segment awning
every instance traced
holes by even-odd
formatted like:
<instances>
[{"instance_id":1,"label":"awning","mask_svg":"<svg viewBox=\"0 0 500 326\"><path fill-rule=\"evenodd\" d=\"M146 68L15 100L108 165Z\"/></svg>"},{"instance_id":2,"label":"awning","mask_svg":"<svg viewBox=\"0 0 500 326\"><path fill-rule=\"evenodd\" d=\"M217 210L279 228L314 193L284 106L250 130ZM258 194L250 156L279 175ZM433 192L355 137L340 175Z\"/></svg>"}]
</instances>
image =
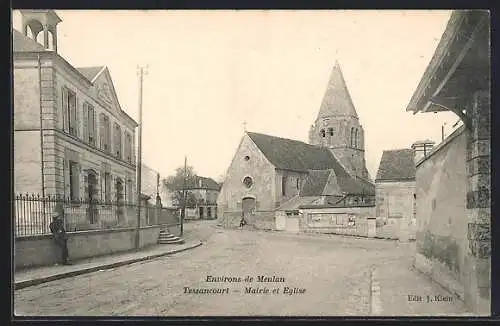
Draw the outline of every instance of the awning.
<instances>
[{"instance_id":1,"label":"awning","mask_svg":"<svg viewBox=\"0 0 500 326\"><path fill-rule=\"evenodd\" d=\"M436 50L405 111L420 112L454 111L464 121L468 101L472 92L479 90L489 90L490 84L490 15L488 11L482 10L458 10L453 12Z\"/></svg>"}]
</instances>

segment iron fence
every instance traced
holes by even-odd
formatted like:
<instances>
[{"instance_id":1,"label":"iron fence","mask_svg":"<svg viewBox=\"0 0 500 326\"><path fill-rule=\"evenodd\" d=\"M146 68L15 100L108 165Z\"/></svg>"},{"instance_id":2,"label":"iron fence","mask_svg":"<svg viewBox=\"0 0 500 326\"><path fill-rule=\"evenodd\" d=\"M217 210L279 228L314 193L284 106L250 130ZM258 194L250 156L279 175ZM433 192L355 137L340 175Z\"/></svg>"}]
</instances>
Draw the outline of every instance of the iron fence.
<instances>
[{"instance_id":1,"label":"iron fence","mask_svg":"<svg viewBox=\"0 0 500 326\"><path fill-rule=\"evenodd\" d=\"M25 236L51 234L49 226L52 220L53 213L58 212L63 218L67 232L106 229L128 227L137 227L137 211L141 208L141 216L140 226L144 226L160 224L167 222L171 223L178 220L175 211L150 205L138 205L134 203L120 202L104 202L96 200L73 200L56 196L49 196L43 197L38 194L19 194L14 197L14 231L16 236Z\"/></svg>"}]
</instances>

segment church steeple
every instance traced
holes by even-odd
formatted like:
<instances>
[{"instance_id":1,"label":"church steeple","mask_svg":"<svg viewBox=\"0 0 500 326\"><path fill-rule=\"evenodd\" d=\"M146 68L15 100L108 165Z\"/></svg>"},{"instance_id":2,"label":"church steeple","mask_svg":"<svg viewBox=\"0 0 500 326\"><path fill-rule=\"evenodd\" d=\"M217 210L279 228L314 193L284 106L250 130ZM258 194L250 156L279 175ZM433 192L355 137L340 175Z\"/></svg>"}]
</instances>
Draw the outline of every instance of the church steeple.
<instances>
[{"instance_id":1,"label":"church steeple","mask_svg":"<svg viewBox=\"0 0 500 326\"><path fill-rule=\"evenodd\" d=\"M357 117L357 113L348 90L339 62L336 60L333 68L331 72L328 84L323 98L318 116L318 118L323 118L333 116L348 116Z\"/></svg>"},{"instance_id":2,"label":"church steeple","mask_svg":"<svg viewBox=\"0 0 500 326\"><path fill-rule=\"evenodd\" d=\"M358 116L346 84L339 62L335 60L335 64L331 72L326 90L322 100L319 112L314 124L311 127L309 133L309 143L318 146L328 147L336 157L351 174L367 179L369 178L365 164L364 153L364 132L363 128L360 124Z\"/></svg>"}]
</instances>

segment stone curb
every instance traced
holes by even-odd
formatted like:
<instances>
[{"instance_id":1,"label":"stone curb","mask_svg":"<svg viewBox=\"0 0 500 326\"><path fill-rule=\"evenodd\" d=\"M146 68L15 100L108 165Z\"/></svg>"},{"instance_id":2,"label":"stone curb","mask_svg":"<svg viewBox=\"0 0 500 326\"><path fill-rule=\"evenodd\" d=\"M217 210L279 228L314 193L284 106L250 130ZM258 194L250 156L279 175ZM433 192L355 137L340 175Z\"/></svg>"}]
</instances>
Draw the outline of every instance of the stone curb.
<instances>
[{"instance_id":1,"label":"stone curb","mask_svg":"<svg viewBox=\"0 0 500 326\"><path fill-rule=\"evenodd\" d=\"M17 290L32 286L33 286L52 281L76 276L89 273L96 272L96 271L110 269L138 262L143 261L154 259L160 257L177 253L198 247L202 245L202 242L198 241L197 243L182 248L171 250L157 254L131 259L126 260L113 263L96 266L82 269L58 274L19 282L15 282L14 286L14 290Z\"/></svg>"}]
</instances>

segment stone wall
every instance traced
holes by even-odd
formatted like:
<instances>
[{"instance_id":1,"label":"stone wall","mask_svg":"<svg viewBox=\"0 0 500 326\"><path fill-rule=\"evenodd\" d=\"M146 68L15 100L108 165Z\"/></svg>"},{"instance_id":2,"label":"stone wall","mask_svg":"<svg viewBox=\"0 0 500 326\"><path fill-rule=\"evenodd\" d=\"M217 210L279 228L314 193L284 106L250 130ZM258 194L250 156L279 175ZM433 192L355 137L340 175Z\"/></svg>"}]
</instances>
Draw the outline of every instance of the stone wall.
<instances>
[{"instance_id":1,"label":"stone wall","mask_svg":"<svg viewBox=\"0 0 500 326\"><path fill-rule=\"evenodd\" d=\"M461 128L436 147L426 160L420 162L416 171L416 207L417 233L416 237L417 251L415 259L415 267L428 274L439 283L445 286L460 297L464 299L465 263L464 259L467 252L467 218L466 195L467 173L465 163L467 133Z\"/></svg>"},{"instance_id":2,"label":"stone wall","mask_svg":"<svg viewBox=\"0 0 500 326\"><path fill-rule=\"evenodd\" d=\"M105 255L118 252L123 252L135 249L135 228L124 228L122 229L82 231L68 233L68 248L70 260L74 260ZM16 269L40 266L51 265L57 262L58 258L58 250L55 246L51 235L40 235L38 236L18 237L15 242L14 249L14 260ZM140 246L145 247L151 245L156 244L160 230L163 226L158 225L156 226L142 227L140 230ZM171 226L168 230L176 235L179 234L177 226Z\"/></svg>"},{"instance_id":3,"label":"stone wall","mask_svg":"<svg viewBox=\"0 0 500 326\"><path fill-rule=\"evenodd\" d=\"M381 217L388 218L392 216L399 216L406 219L410 219L414 218L414 205L415 201L414 197L415 193L415 180L409 181L380 182L376 182L376 216Z\"/></svg>"}]
</instances>

